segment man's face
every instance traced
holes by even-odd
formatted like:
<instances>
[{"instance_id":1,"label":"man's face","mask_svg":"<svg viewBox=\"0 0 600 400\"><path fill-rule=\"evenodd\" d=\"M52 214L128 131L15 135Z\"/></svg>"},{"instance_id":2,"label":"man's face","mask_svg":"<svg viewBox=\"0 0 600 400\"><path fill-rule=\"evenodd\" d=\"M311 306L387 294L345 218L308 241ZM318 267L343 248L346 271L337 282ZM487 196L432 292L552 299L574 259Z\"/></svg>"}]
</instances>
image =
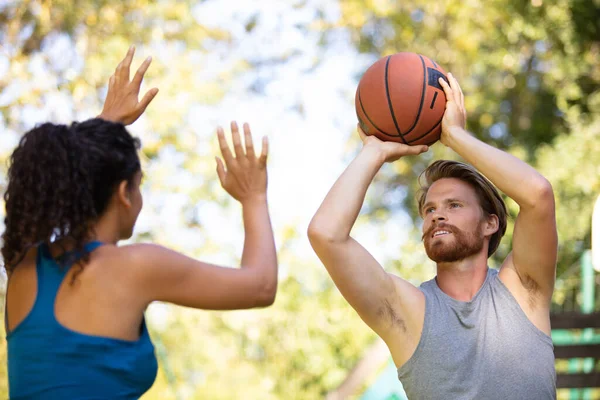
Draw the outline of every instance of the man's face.
<instances>
[{"instance_id":1,"label":"man's face","mask_svg":"<svg viewBox=\"0 0 600 400\"><path fill-rule=\"evenodd\" d=\"M423 237L425 249L428 257L437 263L458 261L478 253L483 249L485 241L483 212L479 203L475 190L468 184L456 178L443 178L433 183L427 193L424 205L421 211L424 219L423 230Z\"/></svg>"}]
</instances>

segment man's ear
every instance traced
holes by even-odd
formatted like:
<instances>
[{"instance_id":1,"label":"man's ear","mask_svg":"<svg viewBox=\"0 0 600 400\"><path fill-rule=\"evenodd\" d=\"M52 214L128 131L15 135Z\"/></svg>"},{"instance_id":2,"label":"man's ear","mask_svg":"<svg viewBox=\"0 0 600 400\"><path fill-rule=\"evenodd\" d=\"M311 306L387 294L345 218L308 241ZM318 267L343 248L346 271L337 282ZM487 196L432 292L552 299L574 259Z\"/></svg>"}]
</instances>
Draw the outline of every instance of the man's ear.
<instances>
[{"instance_id":1,"label":"man's ear","mask_svg":"<svg viewBox=\"0 0 600 400\"><path fill-rule=\"evenodd\" d=\"M117 189L117 200L119 204L124 206L124 207L128 208L132 207L132 203L130 197L130 192L128 186L128 181L124 180L119 183L119 185Z\"/></svg>"},{"instance_id":2,"label":"man's ear","mask_svg":"<svg viewBox=\"0 0 600 400\"><path fill-rule=\"evenodd\" d=\"M494 234L498 231L499 227L499 220L498 216L494 214L491 214L486 217L484 229L484 235L486 236L490 236Z\"/></svg>"}]
</instances>

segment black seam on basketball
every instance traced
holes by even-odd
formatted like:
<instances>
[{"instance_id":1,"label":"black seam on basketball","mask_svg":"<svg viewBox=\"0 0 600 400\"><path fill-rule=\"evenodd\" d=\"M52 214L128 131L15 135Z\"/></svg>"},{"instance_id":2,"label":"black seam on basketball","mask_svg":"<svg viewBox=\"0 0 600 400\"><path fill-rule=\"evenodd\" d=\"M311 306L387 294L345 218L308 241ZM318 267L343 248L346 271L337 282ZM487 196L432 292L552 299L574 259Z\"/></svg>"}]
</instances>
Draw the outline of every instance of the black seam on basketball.
<instances>
[{"instance_id":1,"label":"black seam on basketball","mask_svg":"<svg viewBox=\"0 0 600 400\"><path fill-rule=\"evenodd\" d=\"M399 137L396 135L392 135L387 133L375 125L375 124L368 116L362 102L360 91L360 87L359 85L358 92L358 96L360 107L368 121L380 132L387 136L394 137Z\"/></svg>"},{"instance_id":2,"label":"black seam on basketball","mask_svg":"<svg viewBox=\"0 0 600 400\"><path fill-rule=\"evenodd\" d=\"M435 61L428 57L428 58L433 64L436 68L439 68L437 64L436 65Z\"/></svg>"},{"instance_id":3,"label":"black seam on basketball","mask_svg":"<svg viewBox=\"0 0 600 400\"><path fill-rule=\"evenodd\" d=\"M434 96L430 105L430 109L433 109L436 99L438 95L438 91L434 92Z\"/></svg>"},{"instance_id":4,"label":"black seam on basketball","mask_svg":"<svg viewBox=\"0 0 600 400\"><path fill-rule=\"evenodd\" d=\"M400 130L394 113L392 105L391 98L389 94L388 77L388 72L389 64L391 57L392 56L388 56L386 61L385 70L385 83L386 95L388 102L389 110L391 114L394 124L397 130L398 136L403 140L404 144L408 144L408 142L404 139L403 135Z\"/></svg>"},{"instance_id":5,"label":"black seam on basketball","mask_svg":"<svg viewBox=\"0 0 600 400\"><path fill-rule=\"evenodd\" d=\"M410 142L415 142L426 136L439 126L443 119L443 114L438 121L430 130L418 137L414 139L411 139Z\"/></svg>"},{"instance_id":6,"label":"black seam on basketball","mask_svg":"<svg viewBox=\"0 0 600 400\"><path fill-rule=\"evenodd\" d=\"M410 133L416 126L418 122L423 106L426 88L427 88L426 80L427 76L427 71L424 59L421 55L419 55L423 68L423 81L422 88L421 99L418 111L416 118L415 118L412 126L404 133L405 135Z\"/></svg>"}]
</instances>

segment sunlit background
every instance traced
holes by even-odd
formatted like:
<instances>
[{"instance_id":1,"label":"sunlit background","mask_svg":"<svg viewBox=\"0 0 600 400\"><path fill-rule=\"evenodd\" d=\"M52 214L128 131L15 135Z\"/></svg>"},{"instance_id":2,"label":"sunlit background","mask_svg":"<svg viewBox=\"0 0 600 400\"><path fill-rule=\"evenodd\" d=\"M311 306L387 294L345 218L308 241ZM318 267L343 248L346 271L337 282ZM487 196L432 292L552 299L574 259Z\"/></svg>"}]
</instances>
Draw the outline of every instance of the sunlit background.
<instances>
[{"instance_id":1,"label":"sunlit background","mask_svg":"<svg viewBox=\"0 0 600 400\"><path fill-rule=\"evenodd\" d=\"M44 121L67 123L99 115L110 75L131 44L136 46L135 68L148 56L154 57L144 87L159 87L160 92L143 117L130 128L143 142L145 204L132 241L152 241L221 265L238 265L243 242L240 206L223 191L216 177L214 157L218 152L215 130L219 124L228 128L230 120L250 123L257 145L264 134L270 139L269 176L269 201L280 263L280 285L275 305L268 309L233 312L197 311L165 304L151 304L146 317L161 365L156 382L143 399L404 399L386 350L340 295L310 247L306 235L307 224L331 185L360 148L353 102L357 81L366 68L380 57L405 50L425 54L458 77L466 96L469 129L477 136L528 161L550 179L556 191L560 246L555 310L580 310L586 300L581 288L581 259L591 247L592 210L600 189L600 7L598 0L408 0L209 0L203 1L95 0L0 1L0 189L5 190L6 159L23 133ZM434 276L434 266L425 256L420 239L420 221L415 211L416 176L435 158L457 158L438 143L424 156L403 159L382 169L371 188L353 234L389 270L417 284ZM507 235L490 265L497 266L509 250L516 205L508 200L512 216ZM8 397L4 331L0 351L0 398ZM599 391L560 391L560 398L583 395L600 398ZM593 309L599 310L597 274L592 273L592 302ZM558 370L573 367L557 361Z\"/></svg>"}]
</instances>

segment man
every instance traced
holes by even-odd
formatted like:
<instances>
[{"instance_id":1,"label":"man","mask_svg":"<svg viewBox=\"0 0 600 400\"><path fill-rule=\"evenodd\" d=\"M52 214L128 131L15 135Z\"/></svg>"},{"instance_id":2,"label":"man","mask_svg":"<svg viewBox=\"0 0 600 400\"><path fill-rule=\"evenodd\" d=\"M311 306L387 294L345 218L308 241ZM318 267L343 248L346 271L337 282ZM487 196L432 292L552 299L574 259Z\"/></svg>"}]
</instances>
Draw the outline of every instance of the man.
<instances>
[{"instance_id":1,"label":"man","mask_svg":"<svg viewBox=\"0 0 600 400\"><path fill-rule=\"evenodd\" d=\"M436 161L424 173L426 180L418 203L423 220L423 240L427 255L437 264L437 277L417 288L401 278L385 272L381 266L350 234L370 183L383 163L428 151L427 146L414 146L382 141L359 130L364 144L361 151L332 187L310 224L308 233L311 244L344 297L363 319L386 343L398 368L398 375L410 399L556 399L554 360L550 329L549 312L555 277L557 246L554 197L550 183L530 166L513 156L479 141L465 130L464 96L456 79L449 73L449 85L440 78L447 100L440 141L463 157L471 165L450 161ZM498 192L482 174L519 205L520 210L514 226L512 250L498 271L487 267L487 259L494 253L506 228L506 208Z\"/></svg>"}]
</instances>

